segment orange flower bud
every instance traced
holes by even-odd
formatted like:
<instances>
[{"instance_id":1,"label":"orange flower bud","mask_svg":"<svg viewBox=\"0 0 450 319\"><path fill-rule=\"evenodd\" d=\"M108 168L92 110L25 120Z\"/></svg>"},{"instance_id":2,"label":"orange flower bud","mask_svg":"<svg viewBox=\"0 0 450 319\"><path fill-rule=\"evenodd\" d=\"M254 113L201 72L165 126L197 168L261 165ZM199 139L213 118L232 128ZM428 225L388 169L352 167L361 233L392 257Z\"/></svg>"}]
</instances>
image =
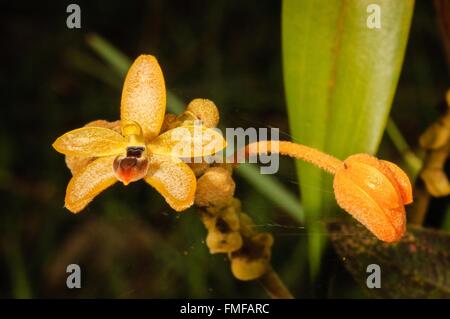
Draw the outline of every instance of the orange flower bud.
<instances>
[{"instance_id":1,"label":"orange flower bud","mask_svg":"<svg viewBox=\"0 0 450 319\"><path fill-rule=\"evenodd\" d=\"M344 165L336 171L333 184L336 198L339 205L361 223L367 227L378 239L388 242L394 242L398 240L403 236L406 226L406 217L404 205L408 204L412 202L412 189L411 184L406 174L397 166L393 163L381 160L369 155L363 154L358 154L349 157L344 161Z\"/></svg>"},{"instance_id":2,"label":"orange flower bud","mask_svg":"<svg viewBox=\"0 0 450 319\"><path fill-rule=\"evenodd\" d=\"M207 169L205 173L197 180L197 188L195 198L195 202L198 206L205 207L213 206L218 207L224 207L232 200L235 190L235 184L230 174L226 169L219 167L213 167Z\"/></svg>"},{"instance_id":3,"label":"orange flower bud","mask_svg":"<svg viewBox=\"0 0 450 319\"><path fill-rule=\"evenodd\" d=\"M191 112L195 116L200 120L201 120L206 127L212 128L216 127L219 121L219 113L215 103L207 99L202 99L198 98L191 101L187 107L187 111Z\"/></svg>"}]
</instances>

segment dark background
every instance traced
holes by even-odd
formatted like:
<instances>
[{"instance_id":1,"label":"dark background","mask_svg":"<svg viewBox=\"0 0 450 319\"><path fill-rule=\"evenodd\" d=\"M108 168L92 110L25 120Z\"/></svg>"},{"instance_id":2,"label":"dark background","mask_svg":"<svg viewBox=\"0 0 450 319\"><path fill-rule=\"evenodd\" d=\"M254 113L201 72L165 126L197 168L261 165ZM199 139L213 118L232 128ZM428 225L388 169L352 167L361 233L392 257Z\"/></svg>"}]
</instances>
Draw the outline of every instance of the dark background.
<instances>
[{"instance_id":1,"label":"dark background","mask_svg":"<svg viewBox=\"0 0 450 319\"><path fill-rule=\"evenodd\" d=\"M51 144L61 134L96 119L116 120L119 114L120 87L94 68L86 70L81 67L88 58L104 68L105 64L86 42L86 37L94 33L106 39L132 59L143 53L156 55L164 72L167 88L185 102L197 97L211 98L220 108L222 123L235 127L278 127L285 132L289 131L284 98L281 59L280 20L281 5L279 1L178 1L76 1L81 7L82 29L66 28L68 1L13 2L0 4L1 48L0 186L0 297L204 297L267 297L257 282L243 283L234 279L224 255L210 255L204 242L205 233L194 208L180 214L171 211L160 195L143 183L134 183L126 188L118 185L104 192L82 213L75 216L63 208L65 188L71 176L62 156L52 149ZM392 116L410 144L415 148L419 134L439 116L444 95L449 83L448 72L431 1L417 0L405 62L393 107ZM331 248L325 254L321 273L315 281L309 280L305 255L297 247L306 246L306 232L281 209L251 187L244 179L236 177L238 195L245 209L261 228L274 233L273 265L296 297L363 297L362 291L347 273ZM277 177L294 195L299 192L293 161L284 159ZM82 268L82 290L66 289L66 265L77 262ZM448 199L432 202L432 211L427 220L427 226L441 226L447 211ZM380 151L384 158L397 161L399 156L389 139L384 137Z\"/></svg>"}]
</instances>

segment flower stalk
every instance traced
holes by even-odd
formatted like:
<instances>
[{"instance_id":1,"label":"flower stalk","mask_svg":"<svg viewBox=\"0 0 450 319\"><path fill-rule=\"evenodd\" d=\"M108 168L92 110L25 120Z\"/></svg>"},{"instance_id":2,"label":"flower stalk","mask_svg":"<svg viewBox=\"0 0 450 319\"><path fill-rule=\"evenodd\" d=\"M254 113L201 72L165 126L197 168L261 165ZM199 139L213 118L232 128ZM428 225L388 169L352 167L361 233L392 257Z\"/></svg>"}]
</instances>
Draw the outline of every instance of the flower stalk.
<instances>
[{"instance_id":1,"label":"flower stalk","mask_svg":"<svg viewBox=\"0 0 450 319\"><path fill-rule=\"evenodd\" d=\"M269 153L278 153L308 162L334 175L333 187L338 205L353 216L357 220L368 228L377 238L386 242L396 242L402 237L406 229L406 214L404 206L412 202L412 189L410 180L404 171L393 163L381 160L366 154L359 154L353 155L342 161L332 156L310 147L287 141L262 141L248 144L243 151L234 156L235 163L243 160L240 156L252 156Z\"/></svg>"},{"instance_id":2,"label":"flower stalk","mask_svg":"<svg viewBox=\"0 0 450 319\"><path fill-rule=\"evenodd\" d=\"M316 166L333 175L345 164L342 161L330 155L308 146L287 141L272 141L262 141L251 143L245 147L245 155L250 157L258 154L273 153L277 153L288 156L308 162Z\"/></svg>"}]
</instances>

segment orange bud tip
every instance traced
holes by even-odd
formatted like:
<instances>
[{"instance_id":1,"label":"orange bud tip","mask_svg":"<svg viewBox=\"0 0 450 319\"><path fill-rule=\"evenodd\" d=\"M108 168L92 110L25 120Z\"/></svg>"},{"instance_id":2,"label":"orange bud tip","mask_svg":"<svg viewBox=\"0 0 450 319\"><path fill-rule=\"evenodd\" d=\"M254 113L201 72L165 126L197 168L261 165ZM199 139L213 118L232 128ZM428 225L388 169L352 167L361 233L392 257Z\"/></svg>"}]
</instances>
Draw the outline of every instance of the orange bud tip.
<instances>
[{"instance_id":1,"label":"orange bud tip","mask_svg":"<svg viewBox=\"0 0 450 319\"><path fill-rule=\"evenodd\" d=\"M386 242L396 242L402 237L406 229L406 215L404 205L408 203L412 202L412 189L411 184L407 176L399 167L392 163L380 160L372 156L365 154L359 154L348 157L344 162L344 166L336 171L333 184L337 202L341 208L345 210L366 227L379 239Z\"/></svg>"}]
</instances>

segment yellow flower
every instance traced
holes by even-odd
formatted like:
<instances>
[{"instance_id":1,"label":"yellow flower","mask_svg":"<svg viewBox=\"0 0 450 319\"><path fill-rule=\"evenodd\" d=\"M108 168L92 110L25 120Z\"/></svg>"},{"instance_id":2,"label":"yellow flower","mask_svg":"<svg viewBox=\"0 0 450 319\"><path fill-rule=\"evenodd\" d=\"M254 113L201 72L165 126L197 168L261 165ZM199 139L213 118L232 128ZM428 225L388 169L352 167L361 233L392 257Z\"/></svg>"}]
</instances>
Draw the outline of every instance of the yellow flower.
<instances>
[{"instance_id":1,"label":"yellow flower","mask_svg":"<svg viewBox=\"0 0 450 319\"><path fill-rule=\"evenodd\" d=\"M227 145L222 136L214 130L193 121L160 134L164 118L166 105L166 96L164 78L156 58L149 55L140 55L128 71L123 88L121 103L121 133L109 128L93 125L70 131L58 138L52 145L57 151L71 157L84 158L95 158L91 161L85 161L85 167L76 171L68 185L65 200L65 207L75 214L85 208L98 194L118 181L125 185L138 180L143 179L161 193L171 207L177 211L182 211L193 204L196 188L196 179L192 170L183 160L194 157L208 156L221 150Z\"/></svg>"}]
</instances>

